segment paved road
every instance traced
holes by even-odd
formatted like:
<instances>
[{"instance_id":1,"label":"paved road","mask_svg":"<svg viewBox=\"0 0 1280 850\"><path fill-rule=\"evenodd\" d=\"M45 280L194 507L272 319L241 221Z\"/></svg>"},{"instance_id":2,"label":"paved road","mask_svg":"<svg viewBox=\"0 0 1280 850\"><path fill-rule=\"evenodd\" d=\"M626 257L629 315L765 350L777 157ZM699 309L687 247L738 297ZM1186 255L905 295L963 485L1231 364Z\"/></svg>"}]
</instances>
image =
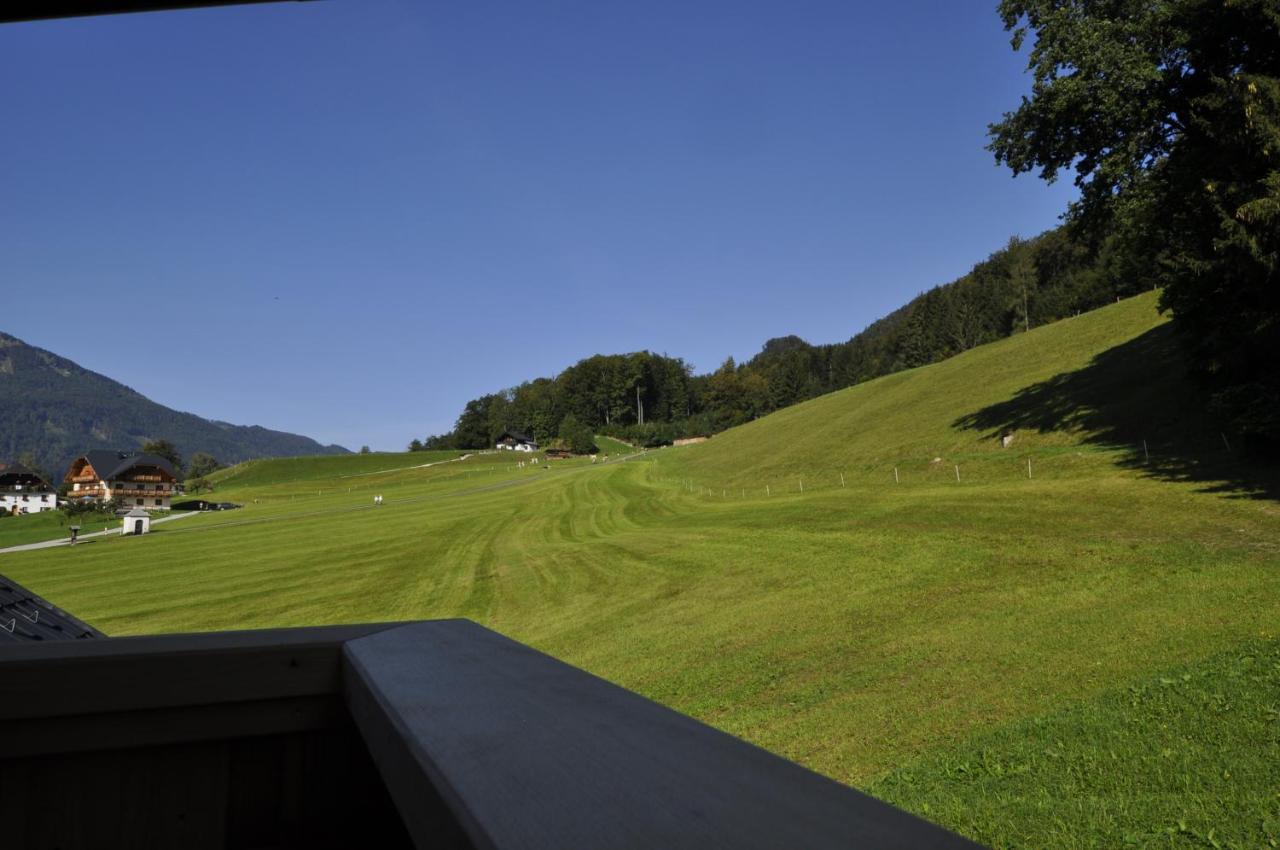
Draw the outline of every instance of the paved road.
<instances>
[{"instance_id":1,"label":"paved road","mask_svg":"<svg viewBox=\"0 0 1280 850\"><path fill-rule=\"evenodd\" d=\"M59 539L4 548L0 548L0 554L35 550L69 545L69 538L64 537ZM190 512L176 512L169 515L153 519L152 523L157 524L176 520L195 515L200 512L192 511ZM78 539L82 541L97 537L120 534L119 527L82 535Z\"/></svg>"}]
</instances>

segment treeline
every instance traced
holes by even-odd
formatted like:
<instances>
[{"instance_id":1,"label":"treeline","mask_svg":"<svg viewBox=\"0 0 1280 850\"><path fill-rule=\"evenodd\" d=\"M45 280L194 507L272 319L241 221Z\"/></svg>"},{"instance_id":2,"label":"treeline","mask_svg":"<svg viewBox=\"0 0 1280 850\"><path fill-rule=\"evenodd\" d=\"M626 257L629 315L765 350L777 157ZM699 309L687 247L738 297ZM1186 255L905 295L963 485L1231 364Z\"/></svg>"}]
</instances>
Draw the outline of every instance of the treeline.
<instances>
[{"instance_id":1,"label":"treeline","mask_svg":"<svg viewBox=\"0 0 1280 850\"><path fill-rule=\"evenodd\" d=\"M527 434L544 444L564 438L581 427L647 446L666 444L679 437L715 433L792 404L900 370L933 363L969 349L1112 301L1137 291L1120 276L1119 248L1109 243L1090 251L1060 227L1031 240L1014 239L958 280L930 290L843 343L814 345L794 335L770 339L750 361L738 365L731 357L711 374L693 375L693 367L682 359L646 352L588 357L553 378L541 378L469 401L450 433L413 441L409 448L485 448L507 429Z\"/></svg>"}]
</instances>

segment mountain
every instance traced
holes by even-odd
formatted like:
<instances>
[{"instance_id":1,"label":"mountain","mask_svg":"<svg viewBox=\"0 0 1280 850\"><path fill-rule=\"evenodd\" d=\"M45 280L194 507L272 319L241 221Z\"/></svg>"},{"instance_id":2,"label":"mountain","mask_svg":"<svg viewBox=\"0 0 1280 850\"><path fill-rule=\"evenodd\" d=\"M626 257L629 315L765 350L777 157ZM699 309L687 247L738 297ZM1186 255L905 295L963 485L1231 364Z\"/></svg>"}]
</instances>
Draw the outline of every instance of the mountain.
<instances>
[{"instance_id":1,"label":"mountain","mask_svg":"<svg viewBox=\"0 0 1280 850\"><path fill-rule=\"evenodd\" d=\"M256 426L238 426L170 409L111 379L86 369L73 362L0 332L0 459L15 460L29 452L40 466L58 478L78 453L95 448L132 449L153 438L172 440L186 459L198 451L209 452L225 464L260 457L345 454L349 450L337 445L324 446L309 438Z\"/></svg>"}]
</instances>

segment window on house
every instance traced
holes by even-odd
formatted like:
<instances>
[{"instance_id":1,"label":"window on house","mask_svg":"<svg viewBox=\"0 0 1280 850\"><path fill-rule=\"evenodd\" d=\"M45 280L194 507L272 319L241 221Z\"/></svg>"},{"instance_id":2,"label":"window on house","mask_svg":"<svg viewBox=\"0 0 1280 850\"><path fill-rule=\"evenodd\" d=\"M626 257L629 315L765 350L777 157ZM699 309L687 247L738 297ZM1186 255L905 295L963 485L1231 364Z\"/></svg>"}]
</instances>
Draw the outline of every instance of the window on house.
<instances>
[{"instance_id":1,"label":"window on house","mask_svg":"<svg viewBox=\"0 0 1280 850\"><path fill-rule=\"evenodd\" d=\"M144 504L144 500L141 498L137 498L136 501L136 505L141 506Z\"/></svg>"},{"instance_id":2,"label":"window on house","mask_svg":"<svg viewBox=\"0 0 1280 850\"><path fill-rule=\"evenodd\" d=\"M157 497L154 501L155 505L159 506L162 505L162 499L158 498Z\"/></svg>"}]
</instances>

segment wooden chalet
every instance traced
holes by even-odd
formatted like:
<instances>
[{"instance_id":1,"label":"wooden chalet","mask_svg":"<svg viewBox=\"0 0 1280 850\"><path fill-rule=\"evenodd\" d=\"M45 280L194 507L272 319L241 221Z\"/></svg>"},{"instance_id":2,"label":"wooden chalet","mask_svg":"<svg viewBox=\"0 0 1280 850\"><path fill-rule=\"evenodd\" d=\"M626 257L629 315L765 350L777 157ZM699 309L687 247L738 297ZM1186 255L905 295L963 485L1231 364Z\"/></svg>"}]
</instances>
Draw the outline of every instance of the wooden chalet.
<instances>
[{"instance_id":1,"label":"wooden chalet","mask_svg":"<svg viewBox=\"0 0 1280 850\"><path fill-rule=\"evenodd\" d=\"M66 496L71 499L116 500L128 506L168 510L178 483L177 474L168 460L157 455L139 452L135 453L107 450L92 450L77 458L71 465L64 479L71 487Z\"/></svg>"},{"instance_id":2,"label":"wooden chalet","mask_svg":"<svg viewBox=\"0 0 1280 850\"><path fill-rule=\"evenodd\" d=\"M53 487L37 472L21 464L16 463L8 464L0 462L0 512L16 515L40 512L57 509L57 494Z\"/></svg>"}]
</instances>

